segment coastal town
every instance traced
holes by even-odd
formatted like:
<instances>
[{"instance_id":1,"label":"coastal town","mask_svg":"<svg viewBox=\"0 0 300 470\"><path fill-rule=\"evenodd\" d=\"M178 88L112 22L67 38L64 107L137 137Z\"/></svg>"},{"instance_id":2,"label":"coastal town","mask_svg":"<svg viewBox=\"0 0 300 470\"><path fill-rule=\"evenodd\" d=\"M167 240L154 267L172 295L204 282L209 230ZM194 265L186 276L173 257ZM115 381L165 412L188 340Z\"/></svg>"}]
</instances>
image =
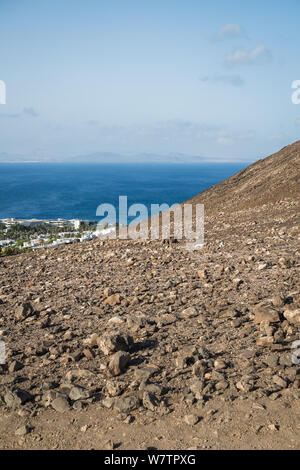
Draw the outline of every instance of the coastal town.
<instances>
[{"instance_id":1,"label":"coastal town","mask_svg":"<svg viewBox=\"0 0 300 470\"><path fill-rule=\"evenodd\" d=\"M16 254L23 251L28 251L52 247L80 242L88 241L110 233L115 228L106 224L99 225L94 221L85 221L78 219L62 219L62 218L50 220L34 219L25 219L7 218L5 219L0 219L0 255Z\"/></svg>"}]
</instances>

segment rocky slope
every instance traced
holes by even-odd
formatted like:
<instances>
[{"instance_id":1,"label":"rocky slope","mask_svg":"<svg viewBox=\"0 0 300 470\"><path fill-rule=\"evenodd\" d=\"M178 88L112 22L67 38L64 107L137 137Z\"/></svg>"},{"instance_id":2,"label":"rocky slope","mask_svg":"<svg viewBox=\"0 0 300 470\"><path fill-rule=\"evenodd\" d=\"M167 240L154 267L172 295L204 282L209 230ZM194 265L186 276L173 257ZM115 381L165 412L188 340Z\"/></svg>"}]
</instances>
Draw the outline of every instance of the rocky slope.
<instances>
[{"instance_id":1,"label":"rocky slope","mask_svg":"<svg viewBox=\"0 0 300 470\"><path fill-rule=\"evenodd\" d=\"M195 197L192 201L204 203L206 212L205 248L199 251L187 251L183 242L166 244L160 241L99 240L0 259L0 339L6 344L7 360L0 370L0 448L116 448L120 449L300 448L300 371L296 341L300 340L299 251L299 174L300 146L299 142L274 155L256 163L228 180Z\"/></svg>"},{"instance_id":2,"label":"rocky slope","mask_svg":"<svg viewBox=\"0 0 300 470\"><path fill-rule=\"evenodd\" d=\"M263 206L265 204L275 204L281 201L289 198L293 200L299 198L300 188L300 141L297 142L284 148L279 152L264 159L256 162L240 172L193 198L188 202L201 203L205 204L206 213L216 213L225 210L230 212Z\"/></svg>"}]
</instances>

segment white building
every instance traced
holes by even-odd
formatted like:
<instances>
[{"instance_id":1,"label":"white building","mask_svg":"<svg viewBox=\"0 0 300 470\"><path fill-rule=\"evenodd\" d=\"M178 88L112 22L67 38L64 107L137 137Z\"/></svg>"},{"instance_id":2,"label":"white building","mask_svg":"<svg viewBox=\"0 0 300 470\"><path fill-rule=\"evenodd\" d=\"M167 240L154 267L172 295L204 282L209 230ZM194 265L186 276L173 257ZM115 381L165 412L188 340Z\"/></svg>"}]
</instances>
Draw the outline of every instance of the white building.
<instances>
[{"instance_id":1,"label":"white building","mask_svg":"<svg viewBox=\"0 0 300 470\"><path fill-rule=\"evenodd\" d=\"M82 223L81 220L77 219L73 219L69 221L73 224L74 229L77 230L79 229Z\"/></svg>"},{"instance_id":2,"label":"white building","mask_svg":"<svg viewBox=\"0 0 300 470\"><path fill-rule=\"evenodd\" d=\"M7 246L14 244L16 242L13 240L0 240L0 246L4 247Z\"/></svg>"}]
</instances>

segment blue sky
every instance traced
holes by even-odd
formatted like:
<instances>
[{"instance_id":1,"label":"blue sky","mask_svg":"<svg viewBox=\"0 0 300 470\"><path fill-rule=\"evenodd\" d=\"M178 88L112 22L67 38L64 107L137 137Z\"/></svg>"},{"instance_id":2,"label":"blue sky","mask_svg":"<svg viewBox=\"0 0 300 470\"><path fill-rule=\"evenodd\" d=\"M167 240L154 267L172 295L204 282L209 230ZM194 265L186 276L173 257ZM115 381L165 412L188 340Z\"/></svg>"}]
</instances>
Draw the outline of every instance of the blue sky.
<instances>
[{"instance_id":1,"label":"blue sky","mask_svg":"<svg viewBox=\"0 0 300 470\"><path fill-rule=\"evenodd\" d=\"M217 0L208 2L200 0L71 0L0 0L0 80L4 81L7 89L6 104L0 104L0 154L37 156L43 159L60 158L65 159L97 152L114 152L126 155L148 153L165 154L178 153L230 160L251 161L269 154L298 139L300 128L300 107L291 103L291 83L300 78L299 55L300 34L299 30L300 0Z\"/></svg>"}]
</instances>

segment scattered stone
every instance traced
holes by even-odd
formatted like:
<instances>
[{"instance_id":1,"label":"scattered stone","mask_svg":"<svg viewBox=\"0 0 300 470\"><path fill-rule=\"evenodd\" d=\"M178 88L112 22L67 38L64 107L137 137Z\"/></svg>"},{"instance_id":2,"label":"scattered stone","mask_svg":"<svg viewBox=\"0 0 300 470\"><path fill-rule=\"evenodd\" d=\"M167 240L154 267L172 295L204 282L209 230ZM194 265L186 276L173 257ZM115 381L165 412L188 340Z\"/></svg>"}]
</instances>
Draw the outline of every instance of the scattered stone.
<instances>
[{"instance_id":1,"label":"scattered stone","mask_svg":"<svg viewBox=\"0 0 300 470\"><path fill-rule=\"evenodd\" d=\"M194 307L188 307L182 311L181 316L185 318L192 318L197 316L198 314L197 309Z\"/></svg>"},{"instance_id":2,"label":"scattered stone","mask_svg":"<svg viewBox=\"0 0 300 470\"><path fill-rule=\"evenodd\" d=\"M145 391L143 395L143 404L144 408L148 409L152 411L155 411L158 405L158 401L154 394L150 392Z\"/></svg>"},{"instance_id":3,"label":"scattered stone","mask_svg":"<svg viewBox=\"0 0 300 470\"><path fill-rule=\"evenodd\" d=\"M115 448L115 444L114 442L110 440L106 440L103 445L103 448L106 450L113 450Z\"/></svg>"},{"instance_id":4,"label":"scattered stone","mask_svg":"<svg viewBox=\"0 0 300 470\"><path fill-rule=\"evenodd\" d=\"M106 298L107 298L113 295L114 293L112 288L108 287L105 287L103 293Z\"/></svg>"},{"instance_id":5,"label":"scattered stone","mask_svg":"<svg viewBox=\"0 0 300 470\"><path fill-rule=\"evenodd\" d=\"M91 348L97 345L98 343L97 344L98 338L98 336L95 332L88 337L83 340L83 344L88 347Z\"/></svg>"},{"instance_id":6,"label":"scattered stone","mask_svg":"<svg viewBox=\"0 0 300 470\"><path fill-rule=\"evenodd\" d=\"M266 269L268 267L267 263L260 263L257 268L257 269L261 271L262 270Z\"/></svg>"},{"instance_id":7,"label":"scattered stone","mask_svg":"<svg viewBox=\"0 0 300 470\"><path fill-rule=\"evenodd\" d=\"M187 351L188 352L180 352L175 361L176 367L179 369L183 369L193 364L195 360L191 352Z\"/></svg>"},{"instance_id":8,"label":"scattered stone","mask_svg":"<svg viewBox=\"0 0 300 470\"><path fill-rule=\"evenodd\" d=\"M90 397L90 392L81 387L77 386L72 386L69 393L69 397L72 401L76 401L82 399L86 399Z\"/></svg>"},{"instance_id":9,"label":"scattered stone","mask_svg":"<svg viewBox=\"0 0 300 470\"><path fill-rule=\"evenodd\" d=\"M125 383L117 382L114 380L107 380L106 383L106 390L109 395L113 397L118 396L125 390L126 386L126 384Z\"/></svg>"},{"instance_id":10,"label":"scattered stone","mask_svg":"<svg viewBox=\"0 0 300 470\"><path fill-rule=\"evenodd\" d=\"M270 424L269 426L268 424L268 429L269 427L270 431L274 432L279 431L280 428L279 427L277 424Z\"/></svg>"},{"instance_id":11,"label":"scattered stone","mask_svg":"<svg viewBox=\"0 0 300 470\"><path fill-rule=\"evenodd\" d=\"M8 369L10 373L11 373L21 370L24 366L23 364L18 361L14 361L9 365Z\"/></svg>"},{"instance_id":12,"label":"scattered stone","mask_svg":"<svg viewBox=\"0 0 300 470\"><path fill-rule=\"evenodd\" d=\"M283 301L282 297L279 295L277 295L273 297L272 302L273 306L276 308L280 308L282 307L284 302Z\"/></svg>"},{"instance_id":13,"label":"scattered stone","mask_svg":"<svg viewBox=\"0 0 300 470\"><path fill-rule=\"evenodd\" d=\"M113 317L108 320L108 324L115 324L119 325L123 323L124 323L124 318L123 320L120 316L116 316L114 317Z\"/></svg>"},{"instance_id":14,"label":"scattered stone","mask_svg":"<svg viewBox=\"0 0 300 470\"><path fill-rule=\"evenodd\" d=\"M248 392L252 390L252 388L251 384L250 384L244 380L242 380L238 382L237 381L236 388L239 390L243 392Z\"/></svg>"},{"instance_id":15,"label":"scattered stone","mask_svg":"<svg viewBox=\"0 0 300 470\"><path fill-rule=\"evenodd\" d=\"M92 351L89 349L84 349L82 352L82 353L86 358L91 360L94 359L94 355Z\"/></svg>"},{"instance_id":16,"label":"scattered stone","mask_svg":"<svg viewBox=\"0 0 300 470\"><path fill-rule=\"evenodd\" d=\"M195 397L198 399L202 397L202 393L204 388L204 381L199 379L193 379L189 386L190 391L193 393L194 393Z\"/></svg>"},{"instance_id":17,"label":"scattered stone","mask_svg":"<svg viewBox=\"0 0 300 470\"><path fill-rule=\"evenodd\" d=\"M67 341L71 340L73 337L73 332L70 330L66 332L63 337L64 340Z\"/></svg>"},{"instance_id":18,"label":"scattered stone","mask_svg":"<svg viewBox=\"0 0 300 470\"><path fill-rule=\"evenodd\" d=\"M294 325L300 326L300 310L299 308L297 309L289 309L284 311L284 316L288 321L290 323Z\"/></svg>"},{"instance_id":19,"label":"scattered stone","mask_svg":"<svg viewBox=\"0 0 300 470\"><path fill-rule=\"evenodd\" d=\"M89 424L87 424L83 426L80 428L80 431L84 433L89 429L91 428L91 425Z\"/></svg>"},{"instance_id":20,"label":"scattered stone","mask_svg":"<svg viewBox=\"0 0 300 470\"><path fill-rule=\"evenodd\" d=\"M15 314L16 320L20 321L24 320L33 314L33 308L30 302L26 302L19 306L18 306L15 312Z\"/></svg>"},{"instance_id":21,"label":"scattered stone","mask_svg":"<svg viewBox=\"0 0 300 470\"><path fill-rule=\"evenodd\" d=\"M123 373L126 369L130 361L130 354L126 352L121 351L117 351L112 357L108 365L108 369L111 375L113 376L117 376Z\"/></svg>"},{"instance_id":22,"label":"scattered stone","mask_svg":"<svg viewBox=\"0 0 300 470\"><path fill-rule=\"evenodd\" d=\"M51 390L57 388L58 384L56 382L52 381L48 382L43 382L42 387L43 391L46 391Z\"/></svg>"},{"instance_id":23,"label":"scattered stone","mask_svg":"<svg viewBox=\"0 0 300 470\"><path fill-rule=\"evenodd\" d=\"M166 390L166 388L160 385L156 384L148 384L143 382L140 386L140 390L142 390L146 391L155 395L161 396Z\"/></svg>"},{"instance_id":24,"label":"scattered stone","mask_svg":"<svg viewBox=\"0 0 300 470\"><path fill-rule=\"evenodd\" d=\"M32 395L28 392L18 388L16 389L7 391L4 396L4 400L6 404L9 408L15 409L24 404L32 400L33 399Z\"/></svg>"},{"instance_id":25,"label":"scattered stone","mask_svg":"<svg viewBox=\"0 0 300 470\"><path fill-rule=\"evenodd\" d=\"M71 382L72 381L75 379L87 378L91 378L94 374L90 371L85 369L73 369L75 370L68 371L65 377L67 381Z\"/></svg>"},{"instance_id":26,"label":"scattered stone","mask_svg":"<svg viewBox=\"0 0 300 470\"><path fill-rule=\"evenodd\" d=\"M206 279L208 278L208 274L206 269L201 269L203 270L199 270L198 269L197 274L200 279Z\"/></svg>"},{"instance_id":27,"label":"scattered stone","mask_svg":"<svg viewBox=\"0 0 300 470\"><path fill-rule=\"evenodd\" d=\"M18 436L23 436L27 435L30 431L30 427L26 425L24 425L22 426L15 431L15 435Z\"/></svg>"},{"instance_id":28,"label":"scattered stone","mask_svg":"<svg viewBox=\"0 0 300 470\"><path fill-rule=\"evenodd\" d=\"M57 394L56 392L52 390L49 390L45 392L42 397L42 402L45 407L48 407L57 396Z\"/></svg>"},{"instance_id":29,"label":"scattered stone","mask_svg":"<svg viewBox=\"0 0 300 470\"><path fill-rule=\"evenodd\" d=\"M198 423L199 419L199 417L193 414L189 414L184 417L184 422L189 425L192 426L196 425Z\"/></svg>"},{"instance_id":30,"label":"scattered stone","mask_svg":"<svg viewBox=\"0 0 300 470\"><path fill-rule=\"evenodd\" d=\"M264 347L268 347L272 345L274 342L274 338L271 336L267 336L263 337L257 338L256 342L258 346Z\"/></svg>"},{"instance_id":31,"label":"scattered stone","mask_svg":"<svg viewBox=\"0 0 300 470\"><path fill-rule=\"evenodd\" d=\"M133 344L133 339L130 335L126 334L120 334L108 334L102 337L98 338L97 343L99 347L105 355L109 355L114 352L121 351L129 351Z\"/></svg>"},{"instance_id":32,"label":"scattered stone","mask_svg":"<svg viewBox=\"0 0 300 470\"><path fill-rule=\"evenodd\" d=\"M111 397L105 397L104 399L103 397L102 403L101 401L102 406L109 409L112 408L115 402L115 399Z\"/></svg>"},{"instance_id":33,"label":"scattered stone","mask_svg":"<svg viewBox=\"0 0 300 470\"><path fill-rule=\"evenodd\" d=\"M154 367L148 366L146 367L136 368L134 372L136 377L142 380L147 380L157 373L158 371L158 367Z\"/></svg>"},{"instance_id":34,"label":"scattered stone","mask_svg":"<svg viewBox=\"0 0 300 470\"><path fill-rule=\"evenodd\" d=\"M131 397L122 397L115 399L114 404L114 409L120 413L128 413L133 411L140 407L140 401L137 397L133 396L129 396Z\"/></svg>"},{"instance_id":35,"label":"scattered stone","mask_svg":"<svg viewBox=\"0 0 300 470\"><path fill-rule=\"evenodd\" d=\"M288 384L287 383L286 381L279 376L278 375L274 375L273 378L273 382L277 385L282 388L286 388Z\"/></svg>"},{"instance_id":36,"label":"scattered stone","mask_svg":"<svg viewBox=\"0 0 300 470\"><path fill-rule=\"evenodd\" d=\"M72 406L73 409L77 411L81 411L83 408L83 402L80 400L78 400L74 402Z\"/></svg>"},{"instance_id":37,"label":"scattered stone","mask_svg":"<svg viewBox=\"0 0 300 470\"><path fill-rule=\"evenodd\" d=\"M121 302L120 295L118 294L112 294L112 295L106 298L103 303L106 305L114 306L120 304Z\"/></svg>"},{"instance_id":38,"label":"scattered stone","mask_svg":"<svg viewBox=\"0 0 300 470\"><path fill-rule=\"evenodd\" d=\"M60 413L63 413L69 410L70 408L70 406L66 398L62 397L63 396L59 396L53 400L51 404L54 409L55 410Z\"/></svg>"},{"instance_id":39,"label":"scattered stone","mask_svg":"<svg viewBox=\"0 0 300 470\"><path fill-rule=\"evenodd\" d=\"M225 361L221 359L217 359L216 361L215 359L214 366L216 370L222 370L227 368L227 365Z\"/></svg>"},{"instance_id":40,"label":"scattered stone","mask_svg":"<svg viewBox=\"0 0 300 470\"><path fill-rule=\"evenodd\" d=\"M135 418L131 415L129 415L124 419L124 423L127 424L132 424L130 423L134 422Z\"/></svg>"},{"instance_id":41,"label":"scattered stone","mask_svg":"<svg viewBox=\"0 0 300 470\"><path fill-rule=\"evenodd\" d=\"M206 368L203 363L202 361L198 361L194 363L192 370L194 376L199 377L203 377L205 373Z\"/></svg>"},{"instance_id":42,"label":"scattered stone","mask_svg":"<svg viewBox=\"0 0 300 470\"><path fill-rule=\"evenodd\" d=\"M256 306L253 311L255 316L254 321L257 325L258 324L262 322L276 323L280 322L280 318L278 312L274 309L270 307Z\"/></svg>"}]
</instances>

